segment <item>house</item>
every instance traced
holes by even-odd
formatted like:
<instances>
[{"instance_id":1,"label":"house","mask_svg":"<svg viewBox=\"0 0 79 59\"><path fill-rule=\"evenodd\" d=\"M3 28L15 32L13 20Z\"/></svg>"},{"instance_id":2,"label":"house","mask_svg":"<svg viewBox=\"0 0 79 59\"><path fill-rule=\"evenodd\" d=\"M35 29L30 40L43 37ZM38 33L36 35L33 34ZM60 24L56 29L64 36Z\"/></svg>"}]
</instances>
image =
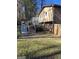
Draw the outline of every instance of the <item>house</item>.
<instances>
[{"instance_id":1,"label":"house","mask_svg":"<svg viewBox=\"0 0 79 59\"><path fill-rule=\"evenodd\" d=\"M43 25L41 26L44 26L44 28L52 32L54 36L61 36L61 6L59 5L52 5L48 6L44 6L39 13L38 17L39 15L39 23Z\"/></svg>"}]
</instances>

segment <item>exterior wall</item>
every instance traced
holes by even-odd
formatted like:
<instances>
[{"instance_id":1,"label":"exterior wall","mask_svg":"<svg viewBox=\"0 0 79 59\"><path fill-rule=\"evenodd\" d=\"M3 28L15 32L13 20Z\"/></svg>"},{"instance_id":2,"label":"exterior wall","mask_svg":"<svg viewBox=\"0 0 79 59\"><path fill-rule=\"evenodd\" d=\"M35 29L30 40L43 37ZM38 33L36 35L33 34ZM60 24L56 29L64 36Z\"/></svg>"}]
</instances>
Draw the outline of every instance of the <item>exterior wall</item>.
<instances>
[{"instance_id":1,"label":"exterior wall","mask_svg":"<svg viewBox=\"0 0 79 59\"><path fill-rule=\"evenodd\" d=\"M54 23L59 24L61 24L61 8L59 7L55 7L54 10L54 16L53 14Z\"/></svg>"},{"instance_id":2,"label":"exterior wall","mask_svg":"<svg viewBox=\"0 0 79 59\"><path fill-rule=\"evenodd\" d=\"M55 7L54 10L54 17L53 15L54 23L54 30L53 28L54 32L54 36L59 36L60 38L61 34L61 7Z\"/></svg>"},{"instance_id":3,"label":"exterior wall","mask_svg":"<svg viewBox=\"0 0 79 59\"><path fill-rule=\"evenodd\" d=\"M59 36L60 38L61 34L61 24L54 24L54 30L53 28L54 32L53 31L54 35L55 36Z\"/></svg>"},{"instance_id":4,"label":"exterior wall","mask_svg":"<svg viewBox=\"0 0 79 59\"><path fill-rule=\"evenodd\" d=\"M39 16L39 22L46 22L53 21L53 12L52 7L45 7L42 11Z\"/></svg>"}]
</instances>

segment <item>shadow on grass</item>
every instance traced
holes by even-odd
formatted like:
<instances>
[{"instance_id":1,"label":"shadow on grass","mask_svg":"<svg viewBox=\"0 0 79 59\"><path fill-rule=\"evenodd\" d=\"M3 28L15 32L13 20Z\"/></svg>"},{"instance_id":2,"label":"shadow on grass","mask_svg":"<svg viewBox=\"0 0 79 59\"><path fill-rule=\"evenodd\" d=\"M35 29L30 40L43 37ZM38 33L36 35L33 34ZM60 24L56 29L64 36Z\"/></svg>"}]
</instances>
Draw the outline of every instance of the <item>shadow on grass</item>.
<instances>
[{"instance_id":1,"label":"shadow on grass","mask_svg":"<svg viewBox=\"0 0 79 59\"><path fill-rule=\"evenodd\" d=\"M42 58L43 59L44 58L53 56L57 54L61 54L61 50L60 49L52 53L47 55L37 56L32 56L34 55L38 52L40 52L47 49L54 48L52 49L60 47L59 48L61 47L59 46L54 45L54 46L45 47L41 49L37 49L39 50L29 52L29 53L26 57L26 59L28 58L29 59L29 58L32 59L38 59Z\"/></svg>"},{"instance_id":2,"label":"shadow on grass","mask_svg":"<svg viewBox=\"0 0 79 59\"><path fill-rule=\"evenodd\" d=\"M40 37L21 37L17 38L18 40L21 39L32 39L43 38L62 38L60 36L56 37L51 36L53 37L42 36Z\"/></svg>"},{"instance_id":3,"label":"shadow on grass","mask_svg":"<svg viewBox=\"0 0 79 59\"><path fill-rule=\"evenodd\" d=\"M46 34L48 33L44 34L43 33L41 34L35 34L22 36L17 37L17 39L33 39L36 38L34 39L39 38L61 38L61 36L55 36L52 34Z\"/></svg>"},{"instance_id":4,"label":"shadow on grass","mask_svg":"<svg viewBox=\"0 0 79 59\"><path fill-rule=\"evenodd\" d=\"M58 52L52 53L49 55L43 56L35 57L29 58L32 59L56 59L58 54L59 55L61 56L61 51L56 51ZM57 58L60 59L60 57ZM55 58L55 56L56 56L56 57Z\"/></svg>"}]
</instances>

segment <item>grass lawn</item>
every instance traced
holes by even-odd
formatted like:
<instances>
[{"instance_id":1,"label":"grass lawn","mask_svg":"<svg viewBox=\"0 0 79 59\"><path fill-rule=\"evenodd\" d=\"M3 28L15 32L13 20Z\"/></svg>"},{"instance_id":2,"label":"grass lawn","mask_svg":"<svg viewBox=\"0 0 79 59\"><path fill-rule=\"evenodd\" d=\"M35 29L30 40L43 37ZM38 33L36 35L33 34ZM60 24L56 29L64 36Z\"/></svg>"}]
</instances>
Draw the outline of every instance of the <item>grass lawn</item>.
<instances>
[{"instance_id":1,"label":"grass lawn","mask_svg":"<svg viewBox=\"0 0 79 59\"><path fill-rule=\"evenodd\" d=\"M28 39L18 40L17 43L17 55L20 56L27 56L25 55L29 56L28 55L35 57L42 56L49 55L56 52L61 51L61 42L60 38L34 38L32 39Z\"/></svg>"}]
</instances>

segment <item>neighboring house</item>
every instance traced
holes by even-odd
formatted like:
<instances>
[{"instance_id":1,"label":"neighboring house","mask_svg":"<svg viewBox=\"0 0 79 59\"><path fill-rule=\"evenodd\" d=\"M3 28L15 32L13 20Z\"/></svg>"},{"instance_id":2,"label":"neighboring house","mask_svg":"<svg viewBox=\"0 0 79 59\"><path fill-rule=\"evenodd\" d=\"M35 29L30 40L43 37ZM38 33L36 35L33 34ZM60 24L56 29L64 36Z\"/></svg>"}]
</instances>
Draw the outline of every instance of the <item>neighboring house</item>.
<instances>
[{"instance_id":1,"label":"neighboring house","mask_svg":"<svg viewBox=\"0 0 79 59\"><path fill-rule=\"evenodd\" d=\"M39 23L40 23L47 29L51 31L52 31L55 36L61 36L61 6L59 5L52 5L50 6L44 6L41 10L39 14Z\"/></svg>"}]
</instances>

